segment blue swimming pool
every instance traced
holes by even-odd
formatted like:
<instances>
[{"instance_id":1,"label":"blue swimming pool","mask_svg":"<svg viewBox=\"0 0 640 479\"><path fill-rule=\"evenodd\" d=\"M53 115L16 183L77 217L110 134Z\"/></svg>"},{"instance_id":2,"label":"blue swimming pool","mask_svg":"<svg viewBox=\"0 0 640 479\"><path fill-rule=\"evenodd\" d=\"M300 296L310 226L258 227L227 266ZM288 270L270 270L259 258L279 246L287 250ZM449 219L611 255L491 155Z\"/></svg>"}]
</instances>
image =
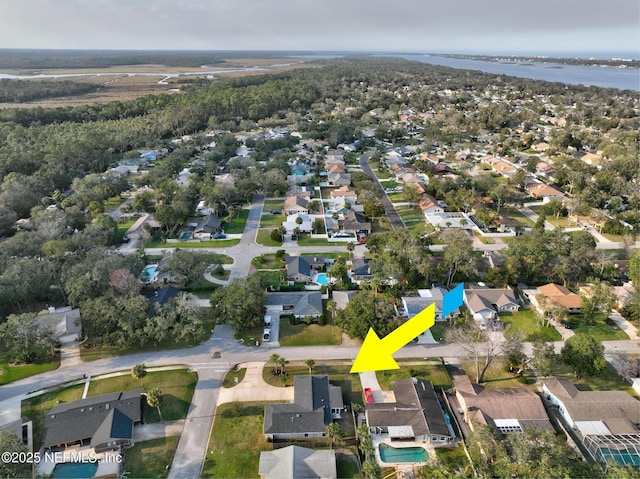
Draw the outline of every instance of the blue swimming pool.
<instances>
[{"instance_id":1,"label":"blue swimming pool","mask_svg":"<svg viewBox=\"0 0 640 479\"><path fill-rule=\"evenodd\" d=\"M315 282L321 285L325 286L329 284L329 280L326 274L324 273L320 273L316 275Z\"/></svg>"},{"instance_id":2,"label":"blue swimming pool","mask_svg":"<svg viewBox=\"0 0 640 479\"><path fill-rule=\"evenodd\" d=\"M421 447L408 447L396 448L383 443L379 445L380 458L383 462L390 463L409 463L424 462L428 460L428 455L426 450Z\"/></svg>"},{"instance_id":3,"label":"blue swimming pool","mask_svg":"<svg viewBox=\"0 0 640 479\"><path fill-rule=\"evenodd\" d=\"M157 264L153 264L155 265L150 265L146 266L141 274L141 280L146 281L150 281L154 276L158 266Z\"/></svg>"},{"instance_id":4,"label":"blue swimming pool","mask_svg":"<svg viewBox=\"0 0 640 479\"><path fill-rule=\"evenodd\" d=\"M86 479L93 478L97 470L98 466L97 462L92 463L90 462L70 462L66 463L60 463L55 466L52 477L55 479Z\"/></svg>"}]
</instances>

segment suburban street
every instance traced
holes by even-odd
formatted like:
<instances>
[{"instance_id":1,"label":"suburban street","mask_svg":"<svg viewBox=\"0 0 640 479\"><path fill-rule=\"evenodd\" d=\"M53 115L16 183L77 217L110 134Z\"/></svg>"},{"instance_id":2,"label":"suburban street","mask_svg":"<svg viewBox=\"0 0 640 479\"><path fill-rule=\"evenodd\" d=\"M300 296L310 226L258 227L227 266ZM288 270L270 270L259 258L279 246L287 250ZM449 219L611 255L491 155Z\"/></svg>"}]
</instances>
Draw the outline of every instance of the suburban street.
<instances>
[{"instance_id":1,"label":"suburban street","mask_svg":"<svg viewBox=\"0 0 640 479\"><path fill-rule=\"evenodd\" d=\"M198 373L198 381L169 474L169 478L199 477L206 454L208 439L215 415L219 392L224 374L236 364L246 362L267 361L274 352L290 361L313 359L317 362L341 359L353 361L360 347L344 346L278 347L276 343L264 343L259 347L248 347L235 340L231 328L224 325L217 325L209 340L193 348L176 350L149 352L124 356L107 358L80 364L76 361L68 364L63 361L58 369L20 380L0 387L0 422L12 414L20 415L18 400L33 392L90 376L131 369L134 364L145 363L148 368L171 365L184 365ZM293 255L311 251L318 253L346 251L345 245L301 247L294 243L286 243L281 247L265 247L255 243L265 199L264 195L258 193L249 207L249 215L239 244L223 248L199 248L198 251L220 253L233 257L234 263L228 267L231 281L248 277L253 257L283 249ZM395 359L438 357L453 363L466 356L463 346L455 344L412 344L404 347L394 355ZM613 354L627 352L638 353L638 341L603 341L608 358ZM381 199L390 222L394 228L403 228L404 224L381 187ZM484 244L476 240L473 247L485 251L493 251L507 247L506 243ZM375 178L367 162L369 157L367 153L359 159L364 172ZM172 248L151 248L146 250L146 254L159 254ZM365 246L357 245L355 255L363 255L366 250ZM132 245L128 245L122 252L134 253L136 248ZM444 245L433 245L432 250L441 251ZM555 347L558 352L564 343L557 341ZM528 343L526 349L527 354L531 354L532 348ZM220 352L220 358L213 358L214 352Z\"/></svg>"}]
</instances>

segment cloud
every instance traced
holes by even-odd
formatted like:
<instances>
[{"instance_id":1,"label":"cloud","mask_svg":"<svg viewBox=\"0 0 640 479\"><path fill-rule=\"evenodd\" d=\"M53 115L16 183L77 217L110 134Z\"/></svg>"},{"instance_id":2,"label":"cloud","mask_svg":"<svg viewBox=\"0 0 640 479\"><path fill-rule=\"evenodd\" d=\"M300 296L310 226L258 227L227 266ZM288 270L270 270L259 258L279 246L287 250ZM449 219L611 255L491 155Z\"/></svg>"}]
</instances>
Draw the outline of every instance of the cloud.
<instances>
[{"instance_id":1,"label":"cloud","mask_svg":"<svg viewBox=\"0 0 640 479\"><path fill-rule=\"evenodd\" d=\"M600 50L638 50L640 3L635 0L540 0L533 2L510 0L322 0L174 0L3 0L0 4L0 45L9 48L60 48L259 49L388 50L472 49L501 50L542 47L560 50L588 50L598 46Z\"/></svg>"}]
</instances>

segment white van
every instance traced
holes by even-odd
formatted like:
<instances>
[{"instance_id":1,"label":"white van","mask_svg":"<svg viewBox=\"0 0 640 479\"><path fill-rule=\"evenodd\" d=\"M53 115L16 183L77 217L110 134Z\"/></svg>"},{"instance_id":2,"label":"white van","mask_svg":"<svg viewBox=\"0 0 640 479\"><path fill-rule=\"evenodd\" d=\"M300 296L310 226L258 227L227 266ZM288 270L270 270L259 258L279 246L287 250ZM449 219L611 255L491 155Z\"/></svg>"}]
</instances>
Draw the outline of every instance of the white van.
<instances>
[{"instance_id":1,"label":"white van","mask_svg":"<svg viewBox=\"0 0 640 479\"><path fill-rule=\"evenodd\" d=\"M268 327L271 326L272 320L272 319L271 315L265 315L264 318L264 325Z\"/></svg>"}]
</instances>

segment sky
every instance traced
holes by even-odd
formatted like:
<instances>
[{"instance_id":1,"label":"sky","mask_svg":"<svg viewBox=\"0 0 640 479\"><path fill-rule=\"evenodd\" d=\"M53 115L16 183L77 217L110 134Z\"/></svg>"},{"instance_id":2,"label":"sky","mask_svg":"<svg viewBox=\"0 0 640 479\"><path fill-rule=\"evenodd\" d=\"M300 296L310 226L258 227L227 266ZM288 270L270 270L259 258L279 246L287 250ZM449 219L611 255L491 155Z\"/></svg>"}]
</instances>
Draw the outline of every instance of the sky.
<instances>
[{"instance_id":1,"label":"sky","mask_svg":"<svg viewBox=\"0 0 640 479\"><path fill-rule=\"evenodd\" d=\"M640 52L640 2L635 0L393 0L0 0L0 48L199 50L264 50L458 52L489 53L519 52L544 54L555 52Z\"/></svg>"}]
</instances>

